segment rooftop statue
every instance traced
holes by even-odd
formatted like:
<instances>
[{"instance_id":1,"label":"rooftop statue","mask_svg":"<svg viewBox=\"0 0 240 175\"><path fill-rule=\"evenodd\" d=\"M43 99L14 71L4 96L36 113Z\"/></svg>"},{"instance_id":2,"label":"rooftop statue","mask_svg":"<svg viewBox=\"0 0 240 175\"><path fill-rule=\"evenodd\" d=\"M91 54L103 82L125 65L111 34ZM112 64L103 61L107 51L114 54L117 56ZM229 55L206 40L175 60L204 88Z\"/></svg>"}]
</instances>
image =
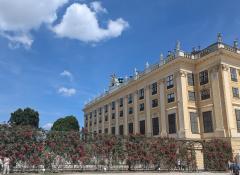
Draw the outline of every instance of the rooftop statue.
<instances>
[{"instance_id":1,"label":"rooftop statue","mask_svg":"<svg viewBox=\"0 0 240 175\"><path fill-rule=\"evenodd\" d=\"M120 83L119 81L120 79L116 77L116 74L113 74L112 76L111 74L110 87L118 86Z\"/></svg>"}]
</instances>

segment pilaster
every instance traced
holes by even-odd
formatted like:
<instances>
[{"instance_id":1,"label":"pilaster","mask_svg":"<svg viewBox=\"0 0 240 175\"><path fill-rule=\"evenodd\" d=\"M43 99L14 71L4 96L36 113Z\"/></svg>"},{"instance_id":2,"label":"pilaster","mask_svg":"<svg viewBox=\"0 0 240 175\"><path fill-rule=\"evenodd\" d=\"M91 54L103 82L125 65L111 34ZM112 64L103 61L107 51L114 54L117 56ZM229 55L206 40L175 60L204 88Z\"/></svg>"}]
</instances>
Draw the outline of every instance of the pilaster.
<instances>
[{"instance_id":1,"label":"pilaster","mask_svg":"<svg viewBox=\"0 0 240 175\"><path fill-rule=\"evenodd\" d=\"M109 124L108 129L108 134L111 134L111 120L112 122L111 113L112 115L111 108L111 103L109 103L108 106L108 120Z\"/></svg>"},{"instance_id":2,"label":"pilaster","mask_svg":"<svg viewBox=\"0 0 240 175\"><path fill-rule=\"evenodd\" d=\"M150 85L148 85L145 87L146 97L145 95L146 100L145 98L146 113L146 134L147 136L151 136L152 131L151 126L151 120L150 105Z\"/></svg>"},{"instance_id":3,"label":"pilaster","mask_svg":"<svg viewBox=\"0 0 240 175\"><path fill-rule=\"evenodd\" d=\"M123 105L124 109L124 135L128 135L128 98L126 95L124 98L124 105L123 103L124 107Z\"/></svg>"},{"instance_id":4,"label":"pilaster","mask_svg":"<svg viewBox=\"0 0 240 175\"><path fill-rule=\"evenodd\" d=\"M118 125L119 121L119 100L118 98L115 102L115 122L116 120L115 127L115 132L116 130L115 135L119 135L119 123Z\"/></svg>"},{"instance_id":5,"label":"pilaster","mask_svg":"<svg viewBox=\"0 0 240 175\"><path fill-rule=\"evenodd\" d=\"M215 131L216 137L225 137L225 133L223 119L222 102L221 97L220 86L219 81L220 83L219 75L220 65L214 65L210 70L211 85L212 89L212 96L214 107L214 111L215 127Z\"/></svg>"},{"instance_id":6,"label":"pilaster","mask_svg":"<svg viewBox=\"0 0 240 175\"><path fill-rule=\"evenodd\" d=\"M98 112L99 109L97 107L96 112L96 132L99 133L99 110Z\"/></svg>"},{"instance_id":7,"label":"pilaster","mask_svg":"<svg viewBox=\"0 0 240 175\"><path fill-rule=\"evenodd\" d=\"M140 133L139 132L139 128L138 125L139 127L138 121L139 123L138 118L138 91L136 91L135 90L133 99L134 107L134 134Z\"/></svg>"},{"instance_id":8,"label":"pilaster","mask_svg":"<svg viewBox=\"0 0 240 175\"><path fill-rule=\"evenodd\" d=\"M237 135L237 131L235 123L235 120L233 112L232 99L231 88L230 83L229 70L229 66L224 64L222 64L221 67L222 80L223 86L224 100L226 112L227 123L228 127L228 131L227 136L230 137L236 137Z\"/></svg>"},{"instance_id":9,"label":"pilaster","mask_svg":"<svg viewBox=\"0 0 240 175\"><path fill-rule=\"evenodd\" d=\"M166 117L165 102L166 98L165 87L165 79L161 79L160 82L159 90L160 92L160 117L161 133L161 137L166 137L167 135L167 130L166 125L167 125L166 121Z\"/></svg>"},{"instance_id":10,"label":"pilaster","mask_svg":"<svg viewBox=\"0 0 240 175\"><path fill-rule=\"evenodd\" d=\"M187 81L187 73L181 70L174 75L176 75L177 93L177 97L178 115L179 129L178 133L178 137L181 138L188 138L190 133L190 123L188 109L188 100Z\"/></svg>"},{"instance_id":11,"label":"pilaster","mask_svg":"<svg viewBox=\"0 0 240 175\"><path fill-rule=\"evenodd\" d=\"M103 106L102 109L102 118L101 116L102 124L102 133L104 133L105 127L105 110Z\"/></svg>"}]
</instances>

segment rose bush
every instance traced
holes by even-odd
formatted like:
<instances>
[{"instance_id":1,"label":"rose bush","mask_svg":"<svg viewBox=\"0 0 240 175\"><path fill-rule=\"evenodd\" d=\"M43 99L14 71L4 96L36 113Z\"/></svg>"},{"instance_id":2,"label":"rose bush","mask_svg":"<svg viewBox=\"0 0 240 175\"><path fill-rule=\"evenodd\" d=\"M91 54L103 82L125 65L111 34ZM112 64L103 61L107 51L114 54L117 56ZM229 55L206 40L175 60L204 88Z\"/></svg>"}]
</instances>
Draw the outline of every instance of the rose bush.
<instances>
[{"instance_id":1,"label":"rose bush","mask_svg":"<svg viewBox=\"0 0 240 175\"><path fill-rule=\"evenodd\" d=\"M68 132L58 131L45 131L27 126L18 126L0 125L0 156L9 156L11 160L11 165L14 166L17 164L25 165L25 167L36 167L44 165L46 169L53 170L52 166L64 161L76 165L85 165L94 164L98 170L102 166L106 166L109 168L113 165L127 164L130 170L140 167L145 170L153 166L155 169L162 168L169 170L175 169L178 165L178 162L181 162L181 168L192 170L196 170L196 158L194 148L194 142L188 141L182 141L171 138L153 138L140 135L131 135L127 137L118 137L104 134L94 135L86 131L82 132L78 132L72 131ZM217 139L201 143L203 146L205 168L208 170L226 170L228 161L232 159L232 154L231 145L226 141Z\"/></svg>"}]
</instances>

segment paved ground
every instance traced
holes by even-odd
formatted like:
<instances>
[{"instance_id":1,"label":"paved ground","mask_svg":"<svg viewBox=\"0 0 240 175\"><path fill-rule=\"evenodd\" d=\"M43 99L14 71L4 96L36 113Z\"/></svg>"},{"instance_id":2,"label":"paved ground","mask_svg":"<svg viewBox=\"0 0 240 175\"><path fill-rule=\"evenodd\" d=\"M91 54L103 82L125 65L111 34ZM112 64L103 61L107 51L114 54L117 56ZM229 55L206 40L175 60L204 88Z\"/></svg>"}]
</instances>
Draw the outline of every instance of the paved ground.
<instances>
[{"instance_id":1,"label":"paved ground","mask_svg":"<svg viewBox=\"0 0 240 175\"><path fill-rule=\"evenodd\" d=\"M230 173L226 172L225 173L215 172L216 173L210 172L206 172L190 173L173 172L163 172L159 173L155 172L135 172L129 173L131 172L114 173L99 173L95 172L97 173L69 173L63 174L65 173L61 173L57 174L59 173L50 174L46 173L45 175L92 175L90 174L97 175L230 175ZM40 175L38 174L27 174L30 175Z\"/></svg>"}]
</instances>

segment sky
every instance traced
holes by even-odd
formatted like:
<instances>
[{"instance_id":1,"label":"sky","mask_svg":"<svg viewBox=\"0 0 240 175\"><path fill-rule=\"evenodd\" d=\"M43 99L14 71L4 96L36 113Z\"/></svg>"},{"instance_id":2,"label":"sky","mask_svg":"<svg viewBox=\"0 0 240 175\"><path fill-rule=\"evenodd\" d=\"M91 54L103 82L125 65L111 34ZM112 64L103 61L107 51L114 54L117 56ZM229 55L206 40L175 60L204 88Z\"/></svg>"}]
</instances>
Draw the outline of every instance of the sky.
<instances>
[{"instance_id":1,"label":"sky","mask_svg":"<svg viewBox=\"0 0 240 175\"><path fill-rule=\"evenodd\" d=\"M83 126L83 114L82 110L86 101L95 97L108 88L111 74L115 73L120 77L133 74L135 68L142 71L147 61L151 64L158 62L161 52L166 56L168 51L174 49L177 39L181 42L182 50L191 51L194 46L203 48L215 42L218 31L222 33L224 42L232 45L234 39L240 37L240 0L203 0L199 1L189 0L104 0L97 1L77 0L0 0L0 123L8 121L11 113L20 108L30 107L39 112L40 116L40 127L49 128L54 121L61 117L72 115L76 116L81 126Z\"/></svg>"}]
</instances>

